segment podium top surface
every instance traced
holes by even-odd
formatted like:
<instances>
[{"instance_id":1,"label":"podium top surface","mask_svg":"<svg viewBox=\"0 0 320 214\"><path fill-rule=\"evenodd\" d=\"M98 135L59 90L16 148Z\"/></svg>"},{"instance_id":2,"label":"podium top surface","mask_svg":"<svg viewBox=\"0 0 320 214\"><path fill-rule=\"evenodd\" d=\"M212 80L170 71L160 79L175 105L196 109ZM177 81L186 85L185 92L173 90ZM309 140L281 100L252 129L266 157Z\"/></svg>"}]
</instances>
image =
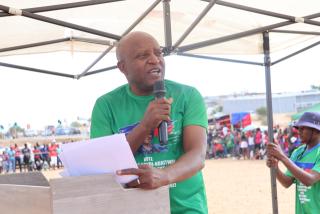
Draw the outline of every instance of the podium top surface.
<instances>
[{"instance_id":1,"label":"podium top surface","mask_svg":"<svg viewBox=\"0 0 320 214\"><path fill-rule=\"evenodd\" d=\"M48 181L42 173L38 172L30 172L26 173L20 173L10 174L0 175L0 184L4 184L21 185L36 186L40 186L49 187L49 183Z\"/></svg>"}]
</instances>

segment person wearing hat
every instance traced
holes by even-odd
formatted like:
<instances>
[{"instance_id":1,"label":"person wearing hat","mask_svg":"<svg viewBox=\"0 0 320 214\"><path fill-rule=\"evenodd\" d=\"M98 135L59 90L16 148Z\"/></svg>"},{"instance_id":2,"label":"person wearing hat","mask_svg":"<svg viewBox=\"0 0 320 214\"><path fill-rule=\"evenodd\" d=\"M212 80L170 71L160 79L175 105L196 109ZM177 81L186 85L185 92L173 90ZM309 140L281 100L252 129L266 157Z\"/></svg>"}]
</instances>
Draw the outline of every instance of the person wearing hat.
<instances>
[{"instance_id":1,"label":"person wearing hat","mask_svg":"<svg viewBox=\"0 0 320 214\"><path fill-rule=\"evenodd\" d=\"M296 185L296 200L295 213L317 214L320 213L320 135L320 114L316 112L305 112L299 120L294 126L298 129L302 144L292 154L290 158L285 155L279 144L273 143L269 143L267 147L268 157L267 166L276 168L276 175L277 179L284 187L289 188L294 182ZM285 173L281 171L278 166L278 161L282 162L287 169Z\"/></svg>"}]
</instances>

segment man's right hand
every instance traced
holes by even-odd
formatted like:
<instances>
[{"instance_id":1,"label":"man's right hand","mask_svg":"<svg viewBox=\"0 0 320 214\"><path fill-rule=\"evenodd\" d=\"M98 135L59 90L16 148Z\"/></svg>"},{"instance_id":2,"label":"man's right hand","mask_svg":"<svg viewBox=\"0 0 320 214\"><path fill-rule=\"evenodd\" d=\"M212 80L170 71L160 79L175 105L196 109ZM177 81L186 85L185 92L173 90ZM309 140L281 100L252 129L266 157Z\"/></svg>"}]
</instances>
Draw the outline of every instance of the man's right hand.
<instances>
[{"instance_id":1,"label":"man's right hand","mask_svg":"<svg viewBox=\"0 0 320 214\"><path fill-rule=\"evenodd\" d=\"M137 175L138 177L139 178L126 184L127 187L132 188L153 189L159 188L159 187L167 185L170 183L169 180L168 176L164 169L158 169L146 164L142 165L140 164L138 169L134 168L118 170L116 173L119 175Z\"/></svg>"},{"instance_id":2,"label":"man's right hand","mask_svg":"<svg viewBox=\"0 0 320 214\"><path fill-rule=\"evenodd\" d=\"M155 100L149 103L149 104L143 118L138 126L135 127L126 137L132 151L134 155L141 145L154 129L156 129L163 120L170 122L170 114L171 108L172 98L166 99L167 98L163 98L161 99Z\"/></svg>"},{"instance_id":3,"label":"man's right hand","mask_svg":"<svg viewBox=\"0 0 320 214\"><path fill-rule=\"evenodd\" d=\"M168 98L161 98L150 102L144 115L144 117L140 124L146 128L147 129L151 131L158 127L162 120L163 121L170 121L170 114L171 110L172 98L166 99Z\"/></svg>"}]
</instances>

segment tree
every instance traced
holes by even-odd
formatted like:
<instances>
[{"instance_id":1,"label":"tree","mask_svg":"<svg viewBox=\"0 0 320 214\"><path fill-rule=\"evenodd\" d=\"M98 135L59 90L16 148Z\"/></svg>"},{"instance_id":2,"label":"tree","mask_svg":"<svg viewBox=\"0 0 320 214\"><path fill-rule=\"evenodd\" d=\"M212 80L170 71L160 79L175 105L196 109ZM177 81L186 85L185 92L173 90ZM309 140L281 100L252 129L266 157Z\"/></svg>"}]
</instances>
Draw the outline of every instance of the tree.
<instances>
[{"instance_id":1,"label":"tree","mask_svg":"<svg viewBox=\"0 0 320 214\"><path fill-rule=\"evenodd\" d=\"M83 125L79 122L77 121L73 121L75 122L72 122L70 126L74 128L78 128L82 126Z\"/></svg>"},{"instance_id":2,"label":"tree","mask_svg":"<svg viewBox=\"0 0 320 214\"><path fill-rule=\"evenodd\" d=\"M223 106L219 105L217 105L215 106L210 108L211 112L210 110L209 116L213 116L215 114L219 112L223 112Z\"/></svg>"},{"instance_id":3,"label":"tree","mask_svg":"<svg viewBox=\"0 0 320 214\"><path fill-rule=\"evenodd\" d=\"M0 139L3 139L4 137L5 132L4 131L4 126L2 125L0 125Z\"/></svg>"},{"instance_id":4,"label":"tree","mask_svg":"<svg viewBox=\"0 0 320 214\"><path fill-rule=\"evenodd\" d=\"M219 105L216 107L216 112L223 112L223 106Z\"/></svg>"},{"instance_id":5,"label":"tree","mask_svg":"<svg viewBox=\"0 0 320 214\"><path fill-rule=\"evenodd\" d=\"M267 116L267 111L266 107L259 107L261 108L256 109L256 114L257 112L258 116L262 117Z\"/></svg>"},{"instance_id":6,"label":"tree","mask_svg":"<svg viewBox=\"0 0 320 214\"><path fill-rule=\"evenodd\" d=\"M261 107L257 109L256 110L257 116L258 114L258 119L261 120L261 121L263 125L267 125L267 108L263 106L264 107Z\"/></svg>"},{"instance_id":7,"label":"tree","mask_svg":"<svg viewBox=\"0 0 320 214\"><path fill-rule=\"evenodd\" d=\"M9 128L9 132L14 139L18 137L18 133L23 133L24 131L25 130L21 128L17 123L16 121L13 126Z\"/></svg>"},{"instance_id":8,"label":"tree","mask_svg":"<svg viewBox=\"0 0 320 214\"><path fill-rule=\"evenodd\" d=\"M320 84L319 86L313 85L311 85L311 89L314 90L320 90Z\"/></svg>"}]
</instances>

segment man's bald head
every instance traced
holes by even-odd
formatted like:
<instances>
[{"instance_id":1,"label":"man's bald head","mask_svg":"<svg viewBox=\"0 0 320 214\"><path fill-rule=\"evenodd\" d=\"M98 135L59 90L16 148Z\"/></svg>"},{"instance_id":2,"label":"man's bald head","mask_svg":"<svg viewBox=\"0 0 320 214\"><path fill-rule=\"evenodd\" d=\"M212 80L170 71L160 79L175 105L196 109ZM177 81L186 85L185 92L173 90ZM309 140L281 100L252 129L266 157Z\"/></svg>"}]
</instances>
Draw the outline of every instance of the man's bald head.
<instances>
[{"instance_id":1,"label":"man's bald head","mask_svg":"<svg viewBox=\"0 0 320 214\"><path fill-rule=\"evenodd\" d=\"M152 94L153 88L154 83L159 80L164 78L165 72L165 64L161 49L158 43L154 37L147 33L143 32L137 31L128 34L121 39L118 44L116 49L116 53L118 61L117 66L127 79L132 91L137 95L148 95Z\"/></svg>"},{"instance_id":2,"label":"man's bald head","mask_svg":"<svg viewBox=\"0 0 320 214\"><path fill-rule=\"evenodd\" d=\"M142 39L149 39L154 40L157 44L157 42L153 36L145 32L140 31L136 31L128 34L121 38L117 45L116 50L116 55L118 62L124 60L125 57L128 52L132 47L135 44Z\"/></svg>"}]
</instances>

